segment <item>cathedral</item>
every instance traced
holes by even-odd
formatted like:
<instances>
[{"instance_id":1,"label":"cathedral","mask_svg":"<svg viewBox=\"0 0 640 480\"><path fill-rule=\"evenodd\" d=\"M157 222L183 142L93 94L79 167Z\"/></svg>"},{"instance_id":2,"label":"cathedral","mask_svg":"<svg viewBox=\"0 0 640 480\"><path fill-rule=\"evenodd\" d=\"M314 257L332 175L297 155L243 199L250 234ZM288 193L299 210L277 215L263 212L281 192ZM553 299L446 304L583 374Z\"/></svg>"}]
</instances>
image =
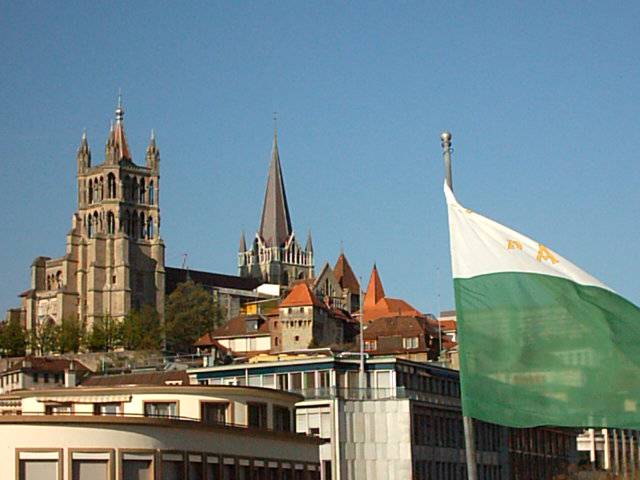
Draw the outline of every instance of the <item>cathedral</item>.
<instances>
[{"instance_id":1,"label":"cathedral","mask_svg":"<svg viewBox=\"0 0 640 480\"><path fill-rule=\"evenodd\" d=\"M65 255L59 258L37 257L31 265L31 287L21 294L21 308L9 311L10 316L18 316L28 331L47 321L60 322L63 318L76 317L90 328L96 319L106 317L121 319L132 309L138 309L144 305L152 305L163 317L165 292L164 245L160 235L159 183L160 156L153 131L146 151L145 166L133 163L124 128L124 110L120 99L106 144L104 163L94 166L86 134L83 134L77 153L77 209L72 218L72 227L67 235Z\"/></svg>"},{"instance_id":2,"label":"cathedral","mask_svg":"<svg viewBox=\"0 0 640 480\"><path fill-rule=\"evenodd\" d=\"M310 233L304 249L299 244L293 230L286 195L277 142L277 132L274 132L274 138L260 225L250 248L247 248L244 232L241 236L238 257L238 276L254 278L266 283L277 284L285 287L295 280L310 279L314 277L313 247Z\"/></svg>"}]
</instances>

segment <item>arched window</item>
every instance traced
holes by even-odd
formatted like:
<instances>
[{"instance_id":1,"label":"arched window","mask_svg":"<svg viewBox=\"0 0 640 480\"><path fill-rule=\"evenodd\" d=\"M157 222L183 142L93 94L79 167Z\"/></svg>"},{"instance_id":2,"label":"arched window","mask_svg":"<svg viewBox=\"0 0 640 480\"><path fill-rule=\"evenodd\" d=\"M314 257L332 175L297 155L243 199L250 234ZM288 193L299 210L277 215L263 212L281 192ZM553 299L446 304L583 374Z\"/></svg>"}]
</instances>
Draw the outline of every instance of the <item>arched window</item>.
<instances>
[{"instance_id":1,"label":"arched window","mask_svg":"<svg viewBox=\"0 0 640 480\"><path fill-rule=\"evenodd\" d=\"M92 217L93 216L89 215L87 221L87 233L89 238L92 238L93 236L93 222Z\"/></svg>"},{"instance_id":2,"label":"arched window","mask_svg":"<svg viewBox=\"0 0 640 480\"><path fill-rule=\"evenodd\" d=\"M99 184L99 196L98 200L100 200L100 201L104 199L104 182L103 177L100 177Z\"/></svg>"},{"instance_id":3,"label":"arched window","mask_svg":"<svg viewBox=\"0 0 640 480\"><path fill-rule=\"evenodd\" d=\"M154 237L154 223L153 218L149 215L147 222L147 238L149 239L153 239Z\"/></svg>"},{"instance_id":4,"label":"arched window","mask_svg":"<svg viewBox=\"0 0 640 480\"><path fill-rule=\"evenodd\" d=\"M93 181L91 180L89 180L88 193L88 202L89 204L93 203Z\"/></svg>"},{"instance_id":5,"label":"arched window","mask_svg":"<svg viewBox=\"0 0 640 480\"><path fill-rule=\"evenodd\" d=\"M131 200L133 201L137 201L139 196L139 186L136 178L134 176L132 179L132 183Z\"/></svg>"},{"instance_id":6,"label":"arched window","mask_svg":"<svg viewBox=\"0 0 640 480\"><path fill-rule=\"evenodd\" d=\"M62 287L62 272L60 271L59 270L56 274L56 287L57 289L61 289Z\"/></svg>"},{"instance_id":7,"label":"arched window","mask_svg":"<svg viewBox=\"0 0 640 480\"><path fill-rule=\"evenodd\" d=\"M132 238L133 237L137 237L138 231L138 217L136 212L134 211L132 215L132 217L131 221L132 221L130 230Z\"/></svg>"},{"instance_id":8,"label":"arched window","mask_svg":"<svg viewBox=\"0 0 640 480\"><path fill-rule=\"evenodd\" d=\"M140 212L139 219L139 231L138 235L142 240L145 236L145 217L143 212Z\"/></svg>"},{"instance_id":9,"label":"arched window","mask_svg":"<svg viewBox=\"0 0 640 480\"><path fill-rule=\"evenodd\" d=\"M49 275L47 275L46 280L46 286L47 290L51 290L51 276Z\"/></svg>"},{"instance_id":10,"label":"arched window","mask_svg":"<svg viewBox=\"0 0 640 480\"><path fill-rule=\"evenodd\" d=\"M130 183L130 179L129 175L126 175L123 182L123 196L124 200L129 200L130 198L130 187L131 187Z\"/></svg>"},{"instance_id":11,"label":"arched window","mask_svg":"<svg viewBox=\"0 0 640 480\"><path fill-rule=\"evenodd\" d=\"M155 196L154 183L152 179L149 183L148 192L148 203L152 206L155 202Z\"/></svg>"},{"instance_id":12,"label":"arched window","mask_svg":"<svg viewBox=\"0 0 640 480\"><path fill-rule=\"evenodd\" d=\"M138 198L139 203L145 203L145 181L143 177L140 181L139 186L139 200Z\"/></svg>"},{"instance_id":13,"label":"arched window","mask_svg":"<svg viewBox=\"0 0 640 480\"><path fill-rule=\"evenodd\" d=\"M131 215L129 211L127 210L125 213L124 224L124 228L125 234L129 235L131 231L130 229L131 223Z\"/></svg>"},{"instance_id":14,"label":"arched window","mask_svg":"<svg viewBox=\"0 0 640 480\"><path fill-rule=\"evenodd\" d=\"M99 220L98 213L96 212L94 212L93 217L93 224L94 234L100 231L99 224Z\"/></svg>"},{"instance_id":15,"label":"arched window","mask_svg":"<svg viewBox=\"0 0 640 480\"><path fill-rule=\"evenodd\" d=\"M107 233L110 234L114 234L115 232L115 218L113 212L109 211L107 214Z\"/></svg>"},{"instance_id":16,"label":"arched window","mask_svg":"<svg viewBox=\"0 0 640 480\"><path fill-rule=\"evenodd\" d=\"M116 179L114 174L113 173L109 173L107 177L108 189L108 197L111 198L115 198L116 196Z\"/></svg>"}]
</instances>

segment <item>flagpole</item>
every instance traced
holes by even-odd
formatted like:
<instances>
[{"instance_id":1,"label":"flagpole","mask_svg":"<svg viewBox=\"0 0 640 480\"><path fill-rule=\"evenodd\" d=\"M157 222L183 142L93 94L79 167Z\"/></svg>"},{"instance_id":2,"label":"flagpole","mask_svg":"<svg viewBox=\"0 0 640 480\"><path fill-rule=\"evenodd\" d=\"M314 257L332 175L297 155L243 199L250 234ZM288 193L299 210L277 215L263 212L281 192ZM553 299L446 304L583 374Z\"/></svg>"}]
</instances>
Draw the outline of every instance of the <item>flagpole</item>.
<instances>
[{"instance_id":1,"label":"flagpole","mask_svg":"<svg viewBox=\"0 0 640 480\"><path fill-rule=\"evenodd\" d=\"M465 415L463 410L463 422L465 441L465 450L467 470L467 480L477 480L477 473L476 452L475 437L473 419ZM452 182L451 153L452 136L450 132L444 131L440 135L443 152L446 182L449 188L453 191Z\"/></svg>"}]
</instances>

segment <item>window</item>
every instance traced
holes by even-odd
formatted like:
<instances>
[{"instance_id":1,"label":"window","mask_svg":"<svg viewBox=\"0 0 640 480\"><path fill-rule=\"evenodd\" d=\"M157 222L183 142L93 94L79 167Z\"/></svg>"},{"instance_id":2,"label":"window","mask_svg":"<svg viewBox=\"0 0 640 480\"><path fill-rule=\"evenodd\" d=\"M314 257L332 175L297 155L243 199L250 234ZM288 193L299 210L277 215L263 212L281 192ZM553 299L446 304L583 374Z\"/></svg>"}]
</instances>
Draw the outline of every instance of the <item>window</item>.
<instances>
[{"instance_id":1,"label":"window","mask_svg":"<svg viewBox=\"0 0 640 480\"><path fill-rule=\"evenodd\" d=\"M70 414L72 413L71 404L69 403L63 403L59 404L53 404L45 405L45 415L59 415Z\"/></svg>"},{"instance_id":2,"label":"window","mask_svg":"<svg viewBox=\"0 0 640 480\"><path fill-rule=\"evenodd\" d=\"M111 475L112 453L107 451L103 452L93 452L72 452L71 463L72 476L70 480L111 480Z\"/></svg>"},{"instance_id":3,"label":"window","mask_svg":"<svg viewBox=\"0 0 640 480\"><path fill-rule=\"evenodd\" d=\"M288 390L288 374L277 374L277 389L284 390Z\"/></svg>"},{"instance_id":4,"label":"window","mask_svg":"<svg viewBox=\"0 0 640 480\"><path fill-rule=\"evenodd\" d=\"M161 470L162 474L161 476L162 480L184 480L184 458L182 453L163 453L161 458L162 458Z\"/></svg>"},{"instance_id":5,"label":"window","mask_svg":"<svg viewBox=\"0 0 640 480\"><path fill-rule=\"evenodd\" d=\"M302 374L298 372L299 373L291 373L291 379L290 377L291 383L291 389L296 390L300 390L302 387Z\"/></svg>"},{"instance_id":6,"label":"window","mask_svg":"<svg viewBox=\"0 0 640 480\"><path fill-rule=\"evenodd\" d=\"M406 337L404 338L403 339L403 345L405 349L413 349L418 348L418 337Z\"/></svg>"},{"instance_id":7,"label":"window","mask_svg":"<svg viewBox=\"0 0 640 480\"><path fill-rule=\"evenodd\" d=\"M222 480L236 480L236 469L235 460L232 458L224 458L223 467L223 473Z\"/></svg>"},{"instance_id":8,"label":"window","mask_svg":"<svg viewBox=\"0 0 640 480\"><path fill-rule=\"evenodd\" d=\"M274 430L279 431L283 431L287 432L292 431L291 424L291 413L289 408L275 405L273 407L273 412Z\"/></svg>"},{"instance_id":9,"label":"window","mask_svg":"<svg viewBox=\"0 0 640 480\"><path fill-rule=\"evenodd\" d=\"M155 203L155 197L154 182L150 180L148 190L148 202L151 206Z\"/></svg>"},{"instance_id":10,"label":"window","mask_svg":"<svg viewBox=\"0 0 640 480\"><path fill-rule=\"evenodd\" d=\"M219 461L218 457L208 457L207 462L205 467L207 480L221 480Z\"/></svg>"},{"instance_id":11,"label":"window","mask_svg":"<svg viewBox=\"0 0 640 480\"><path fill-rule=\"evenodd\" d=\"M117 415L121 413L121 404L113 402L114 403L95 403L93 410L95 415Z\"/></svg>"},{"instance_id":12,"label":"window","mask_svg":"<svg viewBox=\"0 0 640 480\"><path fill-rule=\"evenodd\" d=\"M267 428L267 405L263 403L247 403L248 415L248 426L258 428Z\"/></svg>"},{"instance_id":13,"label":"window","mask_svg":"<svg viewBox=\"0 0 640 480\"><path fill-rule=\"evenodd\" d=\"M173 417L177 416L177 402L149 402L144 404L144 415L148 417Z\"/></svg>"},{"instance_id":14,"label":"window","mask_svg":"<svg viewBox=\"0 0 640 480\"><path fill-rule=\"evenodd\" d=\"M137 480L153 480L155 476L154 459L154 453L130 453L128 452L124 453L120 463L122 471L122 475L118 478Z\"/></svg>"},{"instance_id":15,"label":"window","mask_svg":"<svg viewBox=\"0 0 640 480\"><path fill-rule=\"evenodd\" d=\"M201 421L206 424L224 424L226 421L226 414L228 407L228 403L216 402L201 402Z\"/></svg>"},{"instance_id":16,"label":"window","mask_svg":"<svg viewBox=\"0 0 640 480\"><path fill-rule=\"evenodd\" d=\"M188 454L188 480L201 480L205 479L203 469L202 456L198 455Z\"/></svg>"},{"instance_id":17,"label":"window","mask_svg":"<svg viewBox=\"0 0 640 480\"><path fill-rule=\"evenodd\" d=\"M38 383L39 377L38 373L33 373L33 381L34 383Z\"/></svg>"},{"instance_id":18,"label":"window","mask_svg":"<svg viewBox=\"0 0 640 480\"><path fill-rule=\"evenodd\" d=\"M364 345L364 349L367 351L372 351L377 349L377 341L375 340L365 340Z\"/></svg>"}]
</instances>

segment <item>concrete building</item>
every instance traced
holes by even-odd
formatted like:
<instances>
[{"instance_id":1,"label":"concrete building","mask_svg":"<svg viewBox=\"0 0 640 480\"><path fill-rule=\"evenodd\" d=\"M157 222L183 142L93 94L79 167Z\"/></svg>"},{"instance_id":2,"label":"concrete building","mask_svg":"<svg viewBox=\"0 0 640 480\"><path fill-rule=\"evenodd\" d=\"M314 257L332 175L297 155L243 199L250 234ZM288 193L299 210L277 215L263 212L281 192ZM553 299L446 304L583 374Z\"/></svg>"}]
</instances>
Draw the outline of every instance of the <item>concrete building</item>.
<instances>
[{"instance_id":1,"label":"concrete building","mask_svg":"<svg viewBox=\"0 0 640 480\"><path fill-rule=\"evenodd\" d=\"M277 132L274 132L274 139L260 226L250 247L247 248L244 232L241 237L238 255L238 276L260 279L264 282L286 286L296 279L308 279L314 277L313 246L310 233L304 250L299 244L293 231L285 189L277 142Z\"/></svg>"},{"instance_id":2,"label":"concrete building","mask_svg":"<svg viewBox=\"0 0 640 480\"><path fill-rule=\"evenodd\" d=\"M292 432L293 405L302 398L290 393L258 388L217 386L126 384L128 385L88 386L76 388L15 392L10 396L0 396L0 406L11 403L20 410L0 416L0 478L15 478L19 480L145 480L264 479L319 480L318 439ZM116 383L132 379L119 378Z\"/></svg>"},{"instance_id":3,"label":"concrete building","mask_svg":"<svg viewBox=\"0 0 640 480\"><path fill-rule=\"evenodd\" d=\"M48 389L58 387L72 387L82 382L91 372L85 365L76 360L70 360L58 357L46 357L29 356L11 361L0 373L0 395L16 390L31 389Z\"/></svg>"},{"instance_id":4,"label":"concrete building","mask_svg":"<svg viewBox=\"0 0 640 480\"><path fill-rule=\"evenodd\" d=\"M322 354L316 351L282 356L276 361L271 357L255 357L248 363L191 369L189 374L193 382L216 385L229 384L258 386L299 392L306 398L296 404L296 428L298 432L316 435L329 441L319 447L324 479L447 479L466 479L458 372L435 365L392 357L368 358L365 363L364 389L360 388L359 358L353 354L335 354L327 350ZM512 430L476 421L479 473L482 480L550 479L576 461L575 433L569 430L553 429ZM526 470L526 464L537 462L536 477L512 474ZM516 442L517 434L529 442Z\"/></svg>"},{"instance_id":5,"label":"concrete building","mask_svg":"<svg viewBox=\"0 0 640 480\"><path fill-rule=\"evenodd\" d=\"M154 306L162 318L164 311L165 282L164 259L164 244L160 235L159 181L160 177L160 155L153 133L147 148L144 167L133 163L124 128L124 109L119 102L115 121L108 135L104 163L94 166L86 134L82 138L77 154L77 209L72 218L72 227L67 236L65 255L59 258L37 257L31 265L31 287L20 295L22 302L19 315L24 326L30 330L45 322L58 322L67 317L77 317L89 327L97 319L109 316L120 320L131 310L146 304Z\"/></svg>"}]
</instances>

